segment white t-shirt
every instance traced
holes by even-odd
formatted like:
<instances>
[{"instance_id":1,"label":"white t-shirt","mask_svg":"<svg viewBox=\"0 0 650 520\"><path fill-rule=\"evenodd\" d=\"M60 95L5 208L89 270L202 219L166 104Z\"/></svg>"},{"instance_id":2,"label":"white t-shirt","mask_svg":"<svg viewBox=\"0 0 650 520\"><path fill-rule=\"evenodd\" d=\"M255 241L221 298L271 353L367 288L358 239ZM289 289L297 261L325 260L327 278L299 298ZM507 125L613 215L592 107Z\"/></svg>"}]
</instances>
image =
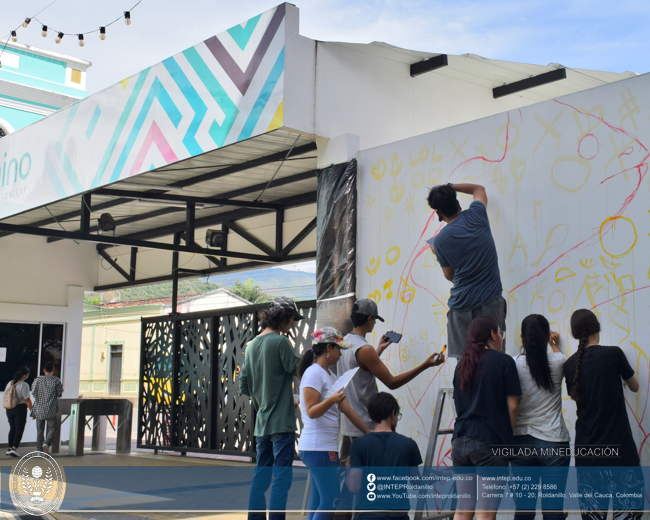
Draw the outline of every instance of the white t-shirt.
<instances>
[{"instance_id":1,"label":"white t-shirt","mask_svg":"<svg viewBox=\"0 0 650 520\"><path fill-rule=\"evenodd\" d=\"M562 381L564 374L564 364L567 359L563 353L550 352L548 356L548 361L554 388L553 392L538 387L533 379L526 362L525 354L519 355L515 359L521 386L522 393L519 403L519 410L517 424L513 435L529 435L538 439L551 442L565 442L571 440L565 423L562 411Z\"/></svg>"},{"instance_id":2,"label":"white t-shirt","mask_svg":"<svg viewBox=\"0 0 650 520\"><path fill-rule=\"evenodd\" d=\"M23 381L19 381L15 387L15 391L16 395L19 399L18 404L25 404L25 400L30 397L30 392L29 385ZM9 388L13 380L10 380L6 387L5 392Z\"/></svg>"},{"instance_id":3,"label":"white t-shirt","mask_svg":"<svg viewBox=\"0 0 650 520\"><path fill-rule=\"evenodd\" d=\"M339 414L338 405L333 405L320 417L312 419L308 416L304 398L304 388L313 388L320 393L319 403L323 401L328 390L336 382L336 376L315 363L304 372L300 386L300 402L303 424L303 428L300 434L298 449L304 451L331 451L338 452L338 444Z\"/></svg>"}]
</instances>

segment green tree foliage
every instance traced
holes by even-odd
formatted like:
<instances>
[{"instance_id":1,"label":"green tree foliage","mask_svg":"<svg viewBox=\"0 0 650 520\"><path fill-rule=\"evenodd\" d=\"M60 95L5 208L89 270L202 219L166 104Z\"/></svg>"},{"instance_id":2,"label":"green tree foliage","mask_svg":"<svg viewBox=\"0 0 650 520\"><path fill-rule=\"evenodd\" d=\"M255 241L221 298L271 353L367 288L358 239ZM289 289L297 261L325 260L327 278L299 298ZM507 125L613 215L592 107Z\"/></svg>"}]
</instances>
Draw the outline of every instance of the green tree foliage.
<instances>
[{"instance_id":1,"label":"green tree foliage","mask_svg":"<svg viewBox=\"0 0 650 520\"><path fill-rule=\"evenodd\" d=\"M263 292L259 285L254 284L254 280L250 279L243 283L239 280L236 280L228 290L233 293L253 303L264 303L273 299Z\"/></svg>"}]
</instances>

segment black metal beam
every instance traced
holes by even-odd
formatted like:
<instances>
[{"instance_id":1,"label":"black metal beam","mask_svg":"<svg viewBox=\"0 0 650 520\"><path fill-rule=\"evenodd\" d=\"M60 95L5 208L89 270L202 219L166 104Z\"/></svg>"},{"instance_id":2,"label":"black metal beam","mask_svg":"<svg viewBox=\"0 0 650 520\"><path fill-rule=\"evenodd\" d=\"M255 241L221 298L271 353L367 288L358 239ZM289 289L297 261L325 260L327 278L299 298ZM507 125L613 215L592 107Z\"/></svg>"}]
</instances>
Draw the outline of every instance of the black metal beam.
<instances>
[{"instance_id":1,"label":"black metal beam","mask_svg":"<svg viewBox=\"0 0 650 520\"><path fill-rule=\"evenodd\" d=\"M282 209L276 211L276 228L275 245L275 249L276 255L280 253L282 249L283 239L284 209Z\"/></svg>"},{"instance_id":2,"label":"black metal beam","mask_svg":"<svg viewBox=\"0 0 650 520\"><path fill-rule=\"evenodd\" d=\"M166 202L179 202L201 204L230 206L248 208L277 208L277 204L251 201L240 201L222 198L188 196L179 194L157 193L140 192L131 190L100 188L93 193L102 196L111 196L139 200L148 200Z\"/></svg>"},{"instance_id":3,"label":"black metal beam","mask_svg":"<svg viewBox=\"0 0 650 520\"><path fill-rule=\"evenodd\" d=\"M280 252L280 256L285 256L298 246L316 227L317 223L317 217L314 217L312 221L306 225L300 233Z\"/></svg>"},{"instance_id":4,"label":"black metal beam","mask_svg":"<svg viewBox=\"0 0 650 520\"><path fill-rule=\"evenodd\" d=\"M136 279L136 267L138 248L134 247L131 248L130 263L130 281L135 281Z\"/></svg>"},{"instance_id":5,"label":"black metal beam","mask_svg":"<svg viewBox=\"0 0 650 520\"><path fill-rule=\"evenodd\" d=\"M185 240L187 244L195 244L195 214L196 208L194 202L187 202L186 211L186 217Z\"/></svg>"},{"instance_id":6,"label":"black metal beam","mask_svg":"<svg viewBox=\"0 0 650 520\"><path fill-rule=\"evenodd\" d=\"M91 203L91 193L86 193L81 196L80 225L80 229L79 229L81 233L88 233L90 229Z\"/></svg>"},{"instance_id":7,"label":"black metal beam","mask_svg":"<svg viewBox=\"0 0 650 520\"><path fill-rule=\"evenodd\" d=\"M448 65L448 56L445 54L441 54L441 55L433 57L429 59L414 63L410 65L410 76L415 77L425 73Z\"/></svg>"},{"instance_id":8,"label":"black metal beam","mask_svg":"<svg viewBox=\"0 0 650 520\"><path fill-rule=\"evenodd\" d=\"M104 251L99 251L100 256L104 259L119 273L127 280L131 281L131 278L127 272L118 265L116 261L115 261Z\"/></svg>"},{"instance_id":9,"label":"black metal beam","mask_svg":"<svg viewBox=\"0 0 650 520\"><path fill-rule=\"evenodd\" d=\"M233 222L229 221L224 221L223 224L232 230L243 238L248 242L265 253L270 256L275 256L276 254L275 250L268 246L237 224Z\"/></svg>"},{"instance_id":10,"label":"black metal beam","mask_svg":"<svg viewBox=\"0 0 650 520\"><path fill-rule=\"evenodd\" d=\"M216 274L260 268L268 266L268 263L256 262L244 262L238 264L212 268L204 270L189 270L179 269L179 279ZM93 287L95 292L105 291L143 285L149 285L162 282L170 281L173 277L170 274L139 280L135 282L123 282ZM283 258L283 262L297 262L303 260L311 260L316 258L316 251L294 255Z\"/></svg>"},{"instance_id":11,"label":"black metal beam","mask_svg":"<svg viewBox=\"0 0 650 520\"><path fill-rule=\"evenodd\" d=\"M304 145L272 154L228 167L219 169L186 179L177 181L169 185L172 187L185 187L215 179L234 173L273 162L278 162L290 157L295 157L317 149L316 141Z\"/></svg>"},{"instance_id":12,"label":"black metal beam","mask_svg":"<svg viewBox=\"0 0 650 520\"><path fill-rule=\"evenodd\" d=\"M222 173L222 176L271 163L281 161L286 158L289 150L285 150L273 154L218 170L182 181L178 181L170 186L173 187L186 187L209 179L202 179L202 177ZM130 199L121 198L102 203L92 207L92 211L100 211L133 201ZM288 157L295 157L311 151L317 150L316 143L314 142L293 149ZM305 175L305 173L294 176L274 180L272 186L277 187L296 180L303 180L297 177ZM62 221L81 216L79 211L72 211L57 216L58 221ZM54 219L48 218L28 224L34 226L43 226L56 223ZM262 183L242 190L250 190L240 194L251 193L263 189L267 183ZM241 190L236 190L232 192L219 195L223 198L236 197L235 192L240 192ZM160 193L160 190L152 190L144 193L150 194L155 193ZM11 233L0 233L0 238L6 236ZM180 167L178 171L183 171Z\"/></svg>"},{"instance_id":13,"label":"black metal beam","mask_svg":"<svg viewBox=\"0 0 650 520\"><path fill-rule=\"evenodd\" d=\"M172 277L172 291L171 312L172 316L177 314L178 291L179 271L178 273L179 261L179 253L175 250L172 257L172 267L171 271ZM181 233L177 231L174 235L173 245L180 246L181 236L180 238Z\"/></svg>"},{"instance_id":14,"label":"black metal beam","mask_svg":"<svg viewBox=\"0 0 650 520\"><path fill-rule=\"evenodd\" d=\"M92 242L113 245L119 245L144 248L208 255L214 254L215 252L221 256L273 263L279 261L279 257L269 257L260 255L228 251L217 251L210 249L193 246L176 246L172 244L140 240L124 237L87 234L26 226L6 224L0 222L0 231L38 236L53 236L58 238ZM128 274L125 273L125 278L129 278ZM182 231L181 228L175 231ZM100 254L104 250L99 250Z\"/></svg>"},{"instance_id":15,"label":"black metal beam","mask_svg":"<svg viewBox=\"0 0 650 520\"><path fill-rule=\"evenodd\" d=\"M238 209L196 219L195 224L196 228L200 228L223 223L225 221L234 221L266 214L275 210L263 209ZM185 222L181 222L123 236L122 238L143 240L162 237L170 235L177 231L183 231L185 228ZM316 202L316 191L277 200L276 202L284 208L290 208L310 204ZM220 256L227 256L213 249L211 253Z\"/></svg>"},{"instance_id":16,"label":"black metal beam","mask_svg":"<svg viewBox=\"0 0 650 520\"><path fill-rule=\"evenodd\" d=\"M497 87L493 89L493 98L497 98L532 88L567 78L566 69L561 68L552 71L528 78L512 83Z\"/></svg>"},{"instance_id":17,"label":"black metal beam","mask_svg":"<svg viewBox=\"0 0 650 520\"><path fill-rule=\"evenodd\" d=\"M181 207L171 207L169 208L164 208L145 213L124 218L116 221L117 228L124 225L173 213L184 211ZM278 179L274 179L268 189L270 189L305 180L315 178L316 174L316 170L311 170L302 173ZM219 195L220 198L228 199L258 192L265 188L269 182L265 182L224 193ZM54 219L49 219L30 224L35 226L46 225L55 223ZM60 215L58 220L63 220L75 217L72 213ZM103 203L91 209L98 212L101 209L107 209L106 203ZM90 227L90 232L94 232L98 230L97 226ZM56 238L50 238L47 242L52 242L60 240ZM132 199L123 199L124 202L132 202ZM0 233L0 238L6 234Z\"/></svg>"}]
</instances>

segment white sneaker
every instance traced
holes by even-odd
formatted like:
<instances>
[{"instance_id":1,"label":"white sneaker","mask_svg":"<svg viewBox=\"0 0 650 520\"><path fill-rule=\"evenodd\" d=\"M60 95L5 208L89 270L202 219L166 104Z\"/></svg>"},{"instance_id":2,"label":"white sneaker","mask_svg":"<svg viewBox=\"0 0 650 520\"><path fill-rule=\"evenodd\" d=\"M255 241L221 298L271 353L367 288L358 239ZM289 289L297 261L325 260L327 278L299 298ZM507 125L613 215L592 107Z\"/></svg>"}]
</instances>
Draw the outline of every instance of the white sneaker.
<instances>
[{"instance_id":1,"label":"white sneaker","mask_svg":"<svg viewBox=\"0 0 650 520\"><path fill-rule=\"evenodd\" d=\"M17 451L18 450L14 448L10 450L10 455L14 457L20 457L20 453Z\"/></svg>"},{"instance_id":2,"label":"white sneaker","mask_svg":"<svg viewBox=\"0 0 650 520\"><path fill-rule=\"evenodd\" d=\"M47 444L43 444L43 446L42 451L47 454L50 454L50 446Z\"/></svg>"},{"instance_id":3,"label":"white sneaker","mask_svg":"<svg viewBox=\"0 0 650 520\"><path fill-rule=\"evenodd\" d=\"M6 452L6 455L12 455L12 449L13 448L9 447Z\"/></svg>"}]
</instances>

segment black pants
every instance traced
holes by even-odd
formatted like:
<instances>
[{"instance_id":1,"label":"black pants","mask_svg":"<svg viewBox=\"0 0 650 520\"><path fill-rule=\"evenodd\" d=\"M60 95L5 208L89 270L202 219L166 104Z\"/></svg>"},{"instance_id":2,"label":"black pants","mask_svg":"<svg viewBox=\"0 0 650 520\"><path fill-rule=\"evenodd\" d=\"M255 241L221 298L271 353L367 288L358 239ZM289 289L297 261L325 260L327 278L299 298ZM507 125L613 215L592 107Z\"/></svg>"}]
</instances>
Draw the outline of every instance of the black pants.
<instances>
[{"instance_id":1,"label":"black pants","mask_svg":"<svg viewBox=\"0 0 650 520\"><path fill-rule=\"evenodd\" d=\"M26 424L27 414L27 405L23 403L24 404L18 404L15 408L6 410L6 412L10 428L8 436L8 448L15 447L13 448L18 448L20 444Z\"/></svg>"}]
</instances>

